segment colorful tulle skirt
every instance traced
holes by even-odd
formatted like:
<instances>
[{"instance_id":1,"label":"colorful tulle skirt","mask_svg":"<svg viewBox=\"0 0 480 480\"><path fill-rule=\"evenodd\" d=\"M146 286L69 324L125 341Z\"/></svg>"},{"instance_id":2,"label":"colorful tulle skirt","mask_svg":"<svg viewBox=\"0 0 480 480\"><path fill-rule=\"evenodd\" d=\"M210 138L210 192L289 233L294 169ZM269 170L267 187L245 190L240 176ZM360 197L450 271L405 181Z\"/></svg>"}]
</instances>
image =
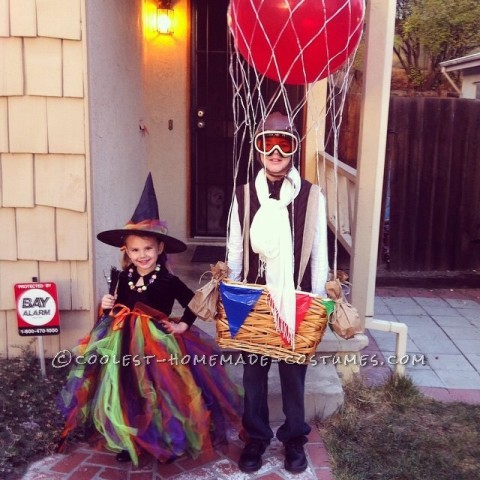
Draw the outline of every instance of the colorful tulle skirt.
<instances>
[{"instance_id":1,"label":"colorful tulle skirt","mask_svg":"<svg viewBox=\"0 0 480 480\"><path fill-rule=\"evenodd\" d=\"M70 432L81 426L93 425L96 432L100 433L106 448L115 451L128 450L134 463L138 464L138 455L146 451L161 462L167 462L187 453L194 458L201 452L226 442L228 429L239 425L242 407L241 387L232 382L222 361L221 352L210 337L194 326L181 335L166 334L150 310L136 308L132 310L125 308L114 308L110 316L102 316L93 329L74 350L74 362L59 400L60 407L66 419L59 450L63 448Z\"/></svg>"}]
</instances>

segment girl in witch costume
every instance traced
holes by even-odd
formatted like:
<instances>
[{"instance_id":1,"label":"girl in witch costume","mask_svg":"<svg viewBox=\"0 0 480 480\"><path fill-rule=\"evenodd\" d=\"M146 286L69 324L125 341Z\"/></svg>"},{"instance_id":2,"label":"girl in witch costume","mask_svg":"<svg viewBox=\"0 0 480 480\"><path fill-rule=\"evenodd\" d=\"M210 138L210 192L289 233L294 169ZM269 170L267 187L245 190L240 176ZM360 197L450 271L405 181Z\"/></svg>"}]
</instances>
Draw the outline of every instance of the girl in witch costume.
<instances>
[{"instance_id":1,"label":"girl in witch costume","mask_svg":"<svg viewBox=\"0 0 480 480\"><path fill-rule=\"evenodd\" d=\"M124 254L123 269L116 274L113 269L110 293L102 298L103 315L90 333L83 339L75 350L74 364L61 395L61 401L66 420L60 451L69 433L77 426L92 423L96 431L102 435L106 447L117 452L117 461L132 461L137 465L139 453L146 452L162 462L169 462L186 453L194 457L202 451L226 442L226 431L229 424L237 423L242 403L238 387L232 383L219 359L221 354L211 338L192 325L196 317L187 306L194 293L177 277L169 272L166 265L166 253L178 253L187 249L184 243L166 234L165 225L159 220L157 203L152 178L149 174L141 199L131 220L123 229L101 232L97 237L100 241L122 249ZM169 318L175 301L185 308L182 317L176 320Z\"/></svg>"}]
</instances>

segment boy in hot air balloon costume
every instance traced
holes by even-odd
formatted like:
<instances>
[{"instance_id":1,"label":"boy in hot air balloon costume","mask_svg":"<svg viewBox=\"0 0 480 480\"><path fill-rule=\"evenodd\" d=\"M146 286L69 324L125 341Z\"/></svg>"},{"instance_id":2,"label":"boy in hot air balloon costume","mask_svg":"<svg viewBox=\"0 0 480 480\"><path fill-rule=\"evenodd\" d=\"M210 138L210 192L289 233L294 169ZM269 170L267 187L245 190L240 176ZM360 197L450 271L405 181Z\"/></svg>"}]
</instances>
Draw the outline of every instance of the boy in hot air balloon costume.
<instances>
[{"instance_id":1,"label":"boy in hot air balloon costume","mask_svg":"<svg viewBox=\"0 0 480 480\"><path fill-rule=\"evenodd\" d=\"M277 328L288 341L293 342L295 331L295 289L316 293L325 297L325 285L329 271L327 248L327 232L324 196L318 187L301 178L293 162L300 146L299 136L288 117L275 111L267 117L257 130L254 143L262 168L248 186L237 187L233 206L228 247L228 265L231 270L230 278L234 280L267 285L272 304L272 309ZM260 362L248 362L249 355L244 352L244 411L242 421L246 443L239 460L239 468L245 472L255 472L262 466L262 455L273 437L273 432L270 426L267 398L268 392L268 373L272 360L266 357ZM283 409L285 420L275 435L285 445L285 469L296 473L304 471L308 466L304 448L310 428L305 421L304 394L307 365L278 361L281 385ZM249 252L244 252L244 235L249 237ZM307 215L307 209L316 209L316 215ZM306 253L304 245L310 245ZM244 217L246 210L248 214L245 222Z\"/></svg>"},{"instance_id":2,"label":"boy in hot air balloon costume","mask_svg":"<svg viewBox=\"0 0 480 480\"><path fill-rule=\"evenodd\" d=\"M123 255L122 270L112 278L110 292L102 297L103 314L91 331L74 351L75 360L59 402L66 419L60 452L69 433L78 426L93 424L94 432L101 435L105 446L117 453L117 461L138 463L139 454L147 453L161 462L170 462L186 453L193 457L227 441L226 431L230 423L235 424L242 407L240 391L228 376L222 364L209 362L210 358L219 358L221 353L211 338L192 325L196 316L187 306L194 293L167 268L166 254L184 252L186 244L167 234L166 224L159 219L157 200L150 174L132 219L122 228L100 232L97 237L101 242L121 249ZM175 301L184 308L181 319L170 318ZM202 358L207 361L193 361Z\"/></svg>"}]
</instances>

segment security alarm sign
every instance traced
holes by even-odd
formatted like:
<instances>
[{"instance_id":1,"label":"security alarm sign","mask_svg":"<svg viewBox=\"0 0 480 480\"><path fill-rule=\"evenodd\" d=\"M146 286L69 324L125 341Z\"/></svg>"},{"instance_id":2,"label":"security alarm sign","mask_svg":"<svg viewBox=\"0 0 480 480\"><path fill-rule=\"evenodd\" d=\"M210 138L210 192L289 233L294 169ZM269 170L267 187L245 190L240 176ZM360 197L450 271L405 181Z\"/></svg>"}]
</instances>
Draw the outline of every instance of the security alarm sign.
<instances>
[{"instance_id":1,"label":"security alarm sign","mask_svg":"<svg viewBox=\"0 0 480 480\"><path fill-rule=\"evenodd\" d=\"M15 284L14 288L17 311L17 315L19 335L24 336L58 335L60 332L60 322L57 304L57 292L55 283L26 283L24 284Z\"/></svg>"}]
</instances>

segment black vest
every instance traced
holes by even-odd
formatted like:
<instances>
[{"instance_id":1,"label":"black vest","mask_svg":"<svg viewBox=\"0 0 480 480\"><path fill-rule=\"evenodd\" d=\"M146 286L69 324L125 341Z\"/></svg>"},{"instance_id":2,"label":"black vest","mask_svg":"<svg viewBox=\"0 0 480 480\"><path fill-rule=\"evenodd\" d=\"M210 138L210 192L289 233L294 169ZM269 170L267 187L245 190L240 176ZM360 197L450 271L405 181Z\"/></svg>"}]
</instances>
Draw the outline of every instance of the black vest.
<instances>
[{"instance_id":1,"label":"black vest","mask_svg":"<svg viewBox=\"0 0 480 480\"><path fill-rule=\"evenodd\" d=\"M301 178L301 186L300 191L293 203L288 206L290 224L294 230L293 241L294 263L294 281L295 287L297 287L300 262L304 231L307 206L310 190L313 184ZM259 270L260 264L259 259L259 255L253 252L249 240L249 265L247 279L247 283L265 284L265 278L261 276ZM250 201L250 207L249 224L251 225L253 218L260 207L260 203L255 189L254 180L249 183ZM243 221L245 209L244 195L245 191L245 186L243 185L236 188L236 195L238 203L240 224L243 232ZM310 257L300 284L301 290L311 292L311 276ZM270 193L272 198L278 198L281 182L277 182L273 183L269 181L268 184ZM245 264L242 269L241 278L243 281Z\"/></svg>"}]
</instances>

